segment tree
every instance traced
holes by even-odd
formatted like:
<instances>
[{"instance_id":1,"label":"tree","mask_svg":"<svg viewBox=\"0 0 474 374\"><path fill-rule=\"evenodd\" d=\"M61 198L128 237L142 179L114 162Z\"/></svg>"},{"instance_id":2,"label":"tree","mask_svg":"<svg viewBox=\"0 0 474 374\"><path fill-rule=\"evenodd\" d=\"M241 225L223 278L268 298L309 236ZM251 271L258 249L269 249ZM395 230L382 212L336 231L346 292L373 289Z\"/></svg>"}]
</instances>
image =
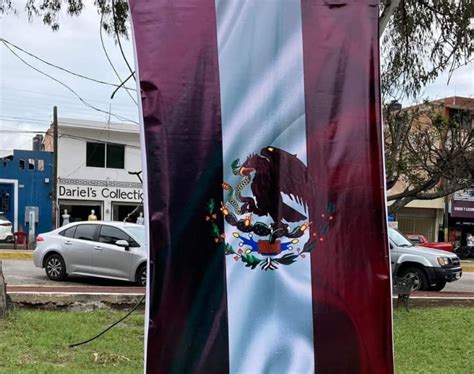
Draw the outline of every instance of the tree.
<instances>
[{"instance_id":1,"label":"tree","mask_svg":"<svg viewBox=\"0 0 474 374\"><path fill-rule=\"evenodd\" d=\"M426 84L434 80L445 70L452 72L457 68L470 62L474 51L471 41L473 36L469 20L474 17L474 2L470 0L381 0L379 20L383 62L382 88L384 96L400 97L405 96L415 97ZM29 18L40 17L46 25L57 31L60 27L60 13L65 12L71 16L79 16L87 2L83 0L26 0L25 10ZM115 38L119 36L128 37L128 0L94 0L94 5L101 16L102 28ZM14 0L0 0L0 14L17 12Z\"/></svg>"},{"instance_id":2,"label":"tree","mask_svg":"<svg viewBox=\"0 0 474 374\"><path fill-rule=\"evenodd\" d=\"M472 62L474 47L472 43L474 34L469 22L474 18L474 2L470 0L381 0L380 26L381 48L384 63L382 67L382 90L385 96L401 97L405 96L415 97L425 85L437 78L439 74L447 70L452 73L459 67Z\"/></svg>"},{"instance_id":3,"label":"tree","mask_svg":"<svg viewBox=\"0 0 474 374\"><path fill-rule=\"evenodd\" d=\"M430 200L446 196L460 190L471 188L474 184L474 131L472 127L472 121L474 110L457 110L454 115L446 117L443 104L434 102L407 109L393 109L393 105L386 105L384 111L384 129L387 190L399 186L398 191L390 192L387 198L389 202L389 213L393 213L413 200Z\"/></svg>"}]
</instances>

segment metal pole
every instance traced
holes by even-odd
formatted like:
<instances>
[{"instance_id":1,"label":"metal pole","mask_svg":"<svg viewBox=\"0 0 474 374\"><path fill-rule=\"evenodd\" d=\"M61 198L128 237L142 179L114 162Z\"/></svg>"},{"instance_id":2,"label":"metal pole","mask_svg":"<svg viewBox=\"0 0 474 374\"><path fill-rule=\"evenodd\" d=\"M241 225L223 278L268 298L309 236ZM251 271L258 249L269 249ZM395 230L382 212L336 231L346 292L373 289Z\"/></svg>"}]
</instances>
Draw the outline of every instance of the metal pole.
<instances>
[{"instance_id":1,"label":"metal pole","mask_svg":"<svg viewBox=\"0 0 474 374\"><path fill-rule=\"evenodd\" d=\"M58 225L57 218L58 214L57 203L57 189L58 167L58 127L57 108L55 105L53 108L53 152L54 150L53 157L53 193L52 197L53 211L53 217L52 221L54 230Z\"/></svg>"}]
</instances>

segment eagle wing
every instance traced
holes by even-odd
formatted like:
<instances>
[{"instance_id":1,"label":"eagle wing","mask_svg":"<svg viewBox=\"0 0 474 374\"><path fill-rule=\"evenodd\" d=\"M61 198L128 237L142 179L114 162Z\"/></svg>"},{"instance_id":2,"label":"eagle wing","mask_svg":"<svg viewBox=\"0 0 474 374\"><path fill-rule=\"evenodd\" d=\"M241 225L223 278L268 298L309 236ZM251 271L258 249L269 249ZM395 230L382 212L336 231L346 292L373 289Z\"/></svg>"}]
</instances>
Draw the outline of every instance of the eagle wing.
<instances>
[{"instance_id":1,"label":"eagle wing","mask_svg":"<svg viewBox=\"0 0 474 374\"><path fill-rule=\"evenodd\" d=\"M306 206L311 198L310 187L308 172L306 165L294 155L280 149L272 147L270 152L266 148L265 156L269 159L273 176L276 183L279 185L280 191L288 195L293 200L302 205Z\"/></svg>"}]
</instances>

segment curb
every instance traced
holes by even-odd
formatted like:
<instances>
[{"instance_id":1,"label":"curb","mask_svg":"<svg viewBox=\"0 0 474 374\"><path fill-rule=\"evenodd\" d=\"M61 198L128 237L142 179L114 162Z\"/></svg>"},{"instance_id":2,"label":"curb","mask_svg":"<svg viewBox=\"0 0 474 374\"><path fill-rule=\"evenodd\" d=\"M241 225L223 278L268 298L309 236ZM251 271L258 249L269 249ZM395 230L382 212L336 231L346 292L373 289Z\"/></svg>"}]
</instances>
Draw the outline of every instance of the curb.
<instances>
[{"instance_id":1,"label":"curb","mask_svg":"<svg viewBox=\"0 0 474 374\"><path fill-rule=\"evenodd\" d=\"M0 260L31 260L32 258L33 251L29 250L0 250Z\"/></svg>"},{"instance_id":2,"label":"curb","mask_svg":"<svg viewBox=\"0 0 474 374\"><path fill-rule=\"evenodd\" d=\"M143 293L132 293L128 294L116 293L96 293L78 292L74 293L54 292L19 292L7 292L8 305L15 307L42 309L74 309L83 310L105 308L122 309L132 307L138 303L144 295Z\"/></svg>"},{"instance_id":3,"label":"curb","mask_svg":"<svg viewBox=\"0 0 474 374\"><path fill-rule=\"evenodd\" d=\"M465 264L461 264L462 270L464 272L474 272L474 265L468 264L470 265Z\"/></svg>"}]
</instances>

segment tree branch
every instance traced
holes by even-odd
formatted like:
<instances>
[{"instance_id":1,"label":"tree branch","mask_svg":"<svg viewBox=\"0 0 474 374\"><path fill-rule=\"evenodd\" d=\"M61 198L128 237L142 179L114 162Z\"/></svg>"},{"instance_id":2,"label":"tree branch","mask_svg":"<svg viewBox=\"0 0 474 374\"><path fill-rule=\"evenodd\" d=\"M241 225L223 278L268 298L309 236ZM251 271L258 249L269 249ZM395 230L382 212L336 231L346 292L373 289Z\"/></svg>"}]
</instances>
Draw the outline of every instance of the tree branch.
<instances>
[{"instance_id":1,"label":"tree branch","mask_svg":"<svg viewBox=\"0 0 474 374\"><path fill-rule=\"evenodd\" d=\"M379 18L379 38L381 37L385 29L388 24L390 19L398 6L401 0L389 0L385 2L385 6L383 11Z\"/></svg>"}]
</instances>

